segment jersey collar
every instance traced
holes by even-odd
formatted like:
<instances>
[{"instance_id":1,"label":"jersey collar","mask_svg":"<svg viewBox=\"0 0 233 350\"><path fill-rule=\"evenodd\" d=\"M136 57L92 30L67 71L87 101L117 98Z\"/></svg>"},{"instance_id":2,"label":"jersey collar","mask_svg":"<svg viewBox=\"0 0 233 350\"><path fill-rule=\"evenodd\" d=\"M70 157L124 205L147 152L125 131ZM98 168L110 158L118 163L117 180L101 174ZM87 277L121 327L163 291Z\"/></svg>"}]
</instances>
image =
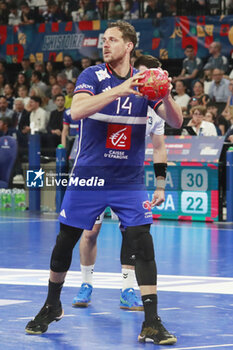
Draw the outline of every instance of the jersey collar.
<instances>
[{"instance_id":1,"label":"jersey collar","mask_svg":"<svg viewBox=\"0 0 233 350\"><path fill-rule=\"evenodd\" d=\"M123 80L127 80L129 78L133 76L133 68L130 64L130 68L129 71L125 77L122 77L117 74L109 65L109 64L106 63L106 67L109 73L113 75L119 79Z\"/></svg>"}]
</instances>

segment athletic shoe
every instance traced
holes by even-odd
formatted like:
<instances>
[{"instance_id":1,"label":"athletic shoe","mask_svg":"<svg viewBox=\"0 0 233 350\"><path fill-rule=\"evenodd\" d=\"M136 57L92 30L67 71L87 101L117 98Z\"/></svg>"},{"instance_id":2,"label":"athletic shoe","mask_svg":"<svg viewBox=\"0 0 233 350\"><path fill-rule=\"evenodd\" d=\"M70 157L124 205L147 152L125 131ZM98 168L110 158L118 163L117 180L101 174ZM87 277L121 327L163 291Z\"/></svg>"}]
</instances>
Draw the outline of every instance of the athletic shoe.
<instances>
[{"instance_id":1,"label":"athletic shoe","mask_svg":"<svg viewBox=\"0 0 233 350\"><path fill-rule=\"evenodd\" d=\"M56 307L48 305L47 306L46 302L40 311L33 320L30 321L27 325L25 329L26 332L30 334L41 334L47 331L48 327L49 324L54 321L58 321L63 317L64 313L61 303Z\"/></svg>"},{"instance_id":2,"label":"athletic shoe","mask_svg":"<svg viewBox=\"0 0 233 350\"><path fill-rule=\"evenodd\" d=\"M132 288L128 288L121 292L120 301L120 308L122 309L126 309L136 311L143 311L144 309L143 304L141 300L136 294L134 289Z\"/></svg>"},{"instance_id":3,"label":"athletic shoe","mask_svg":"<svg viewBox=\"0 0 233 350\"><path fill-rule=\"evenodd\" d=\"M148 342L153 342L154 344L163 345L171 345L177 342L177 338L173 335L169 333L163 325L160 318L156 317L152 324L146 324L146 322L143 322L142 329L140 334L138 337L138 341L143 343Z\"/></svg>"},{"instance_id":4,"label":"athletic shoe","mask_svg":"<svg viewBox=\"0 0 233 350\"><path fill-rule=\"evenodd\" d=\"M91 300L91 296L93 288L90 284L86 283L83 283L81 286L81 287L77 296L75 297L74 297L72 305L74 307L87 307Z\"/></svg>"}]
</instances>

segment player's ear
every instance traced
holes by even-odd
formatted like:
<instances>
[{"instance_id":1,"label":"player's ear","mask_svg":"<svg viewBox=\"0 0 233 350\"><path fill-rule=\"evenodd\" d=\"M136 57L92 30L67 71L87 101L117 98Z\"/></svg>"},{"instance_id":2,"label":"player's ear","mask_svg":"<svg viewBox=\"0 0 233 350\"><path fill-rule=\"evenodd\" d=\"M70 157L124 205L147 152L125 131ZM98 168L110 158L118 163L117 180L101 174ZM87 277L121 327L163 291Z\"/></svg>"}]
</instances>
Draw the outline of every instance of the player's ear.
<instances>
[{"instance_id":1,"label":"player's ear","mask_svg":"<svg viewBox=\"0 0 233 350\"><path fill-rule=\"evenodd\" d=\"M134 48L134 46L132 42L127 42L127 51L130 53Z\"/></svg>"}]
</instances>

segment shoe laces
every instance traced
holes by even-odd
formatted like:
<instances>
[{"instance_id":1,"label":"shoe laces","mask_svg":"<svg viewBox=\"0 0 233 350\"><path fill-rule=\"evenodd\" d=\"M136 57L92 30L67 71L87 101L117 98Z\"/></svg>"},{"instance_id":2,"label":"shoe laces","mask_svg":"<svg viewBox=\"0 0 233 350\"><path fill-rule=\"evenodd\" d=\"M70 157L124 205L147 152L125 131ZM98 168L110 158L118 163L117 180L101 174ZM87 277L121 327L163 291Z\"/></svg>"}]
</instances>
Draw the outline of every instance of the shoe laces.
<instances>
[{"instance_id":1,"label":"shoe laces","mask_svg":"<svg viewBox=\"0 0 233 350\"><path fill-rule=\"evenodd\" d=\"M128 289L127 298L130 302L133 302L138 301L138 298L136 294L134 289L132 287L129 291Z\"/></svg>"},{"instance_id":2,"label":"shoe laces","mask_svg":"<svg viewBox=\"0 0 233 350\"><path fill-rule=\"evenodd\" d=\"M91 289L90 288L87 284L82 284L78 294L81 295L86 294L87 290Z\"/></svg>"}]
</instances>

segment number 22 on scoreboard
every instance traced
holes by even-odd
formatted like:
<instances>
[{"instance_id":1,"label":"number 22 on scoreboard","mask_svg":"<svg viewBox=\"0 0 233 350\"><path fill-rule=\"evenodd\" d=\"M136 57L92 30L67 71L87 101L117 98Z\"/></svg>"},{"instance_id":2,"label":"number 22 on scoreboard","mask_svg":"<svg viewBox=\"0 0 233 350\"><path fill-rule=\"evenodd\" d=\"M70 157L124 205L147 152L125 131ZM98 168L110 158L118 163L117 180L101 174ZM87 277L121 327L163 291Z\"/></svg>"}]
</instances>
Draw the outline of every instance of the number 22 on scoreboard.
<instances>
[{"instance_id":1,"label":"number 22 on scoreboard","mask_svg":"<svg viewBox=\"0 0 233 350\"><path fill-rule=\"evenodd\" d=\"M208 210L208 197L206 192L190 192L186 191L181 193L181 208L182 212L186 213L195 214L206 214Z\"/></svg>"}]
</instances>

